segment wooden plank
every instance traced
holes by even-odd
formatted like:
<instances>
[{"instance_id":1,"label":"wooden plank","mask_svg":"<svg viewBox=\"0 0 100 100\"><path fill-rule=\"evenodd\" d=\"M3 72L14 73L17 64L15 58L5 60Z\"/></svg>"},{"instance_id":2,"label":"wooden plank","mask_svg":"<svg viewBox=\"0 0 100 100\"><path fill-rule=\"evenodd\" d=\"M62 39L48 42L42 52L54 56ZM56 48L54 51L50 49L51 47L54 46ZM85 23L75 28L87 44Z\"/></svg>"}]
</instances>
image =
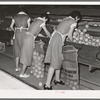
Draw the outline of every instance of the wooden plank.
<instances>
[{"instance_id":1,"label":"wooden plank","mask_svg":"<svg viewBox=\"0 0 100 100\"><path fill-rule=\"evenodd\" d=\"M100 84L97 83L86 79L82 77L80 77L80 83L81 85L86 86L91 89L96 90L100 90Z\"/></svg>"}]
</instances>

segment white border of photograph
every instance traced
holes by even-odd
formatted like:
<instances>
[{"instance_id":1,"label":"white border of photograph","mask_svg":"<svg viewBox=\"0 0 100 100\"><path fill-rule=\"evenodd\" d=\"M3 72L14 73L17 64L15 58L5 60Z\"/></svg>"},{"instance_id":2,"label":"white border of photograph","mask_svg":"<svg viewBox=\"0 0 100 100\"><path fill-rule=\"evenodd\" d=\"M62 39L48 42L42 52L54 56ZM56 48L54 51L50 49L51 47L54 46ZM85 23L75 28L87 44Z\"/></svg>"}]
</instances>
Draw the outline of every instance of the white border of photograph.
<instances>
[{"instance_id":1,"label":"white border of photograph","mask_svg":"<svg viewBox=\"0 0 100 100\"><path fill-rule=\"evenodd\" d=\"M44 90L46 91L42 90L0 90L0 98L6 98L4 99L8 98L6 99L11 98L26 98L24 99L31 98L29 99L34 98L39 98L37 99L46 98L50 99L54 98L71 99L81 99L79 98L86 99L99 99L100 97L100 91L98 90L99 91L95 90L96 91L90 90L51 90L53 91ZM39 5L37 4L46 5L100 5L100 2L87 1L87 2L83 0L84 1L78 2L73 0L73 2L68 2L71 0L64 2L66 1L61 2L57 1L59 2L50 2L52 1L43 2L43 1L41 2L37 1L39 2L34 1L36 2L32 1L34 2L29 1L31 2L17 2L17 0L13 2L12 1L8 2L10 1L6 2L0 2L0 5Z\"/></svg>"}]
</instances>

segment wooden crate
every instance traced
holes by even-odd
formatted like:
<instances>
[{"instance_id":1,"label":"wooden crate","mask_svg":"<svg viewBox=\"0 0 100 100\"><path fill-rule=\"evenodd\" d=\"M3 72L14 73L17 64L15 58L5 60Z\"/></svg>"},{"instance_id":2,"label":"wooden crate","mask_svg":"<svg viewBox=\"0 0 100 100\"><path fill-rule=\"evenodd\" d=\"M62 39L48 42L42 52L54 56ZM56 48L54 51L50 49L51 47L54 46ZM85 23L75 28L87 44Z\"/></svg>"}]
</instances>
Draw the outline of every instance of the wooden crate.
<instances>
[{"instance_id":1,"label":"wooden crate","mask_svg":"<svg viewBox=\"0 0 100 100\"><path fill-rule=\"evenodd\" d=\"M74 90L75 88L75 90L78 89L79 89L79 79L78 64L77 59L78 55L77 54L77 50L74 46L70 45L67 45L63 47L63 55L64 59L62 63L63 67L63 70L65 71L63 71L65 79L65 81L66 85L70 87L70 88Z\"/></svg>"}]
</instances>

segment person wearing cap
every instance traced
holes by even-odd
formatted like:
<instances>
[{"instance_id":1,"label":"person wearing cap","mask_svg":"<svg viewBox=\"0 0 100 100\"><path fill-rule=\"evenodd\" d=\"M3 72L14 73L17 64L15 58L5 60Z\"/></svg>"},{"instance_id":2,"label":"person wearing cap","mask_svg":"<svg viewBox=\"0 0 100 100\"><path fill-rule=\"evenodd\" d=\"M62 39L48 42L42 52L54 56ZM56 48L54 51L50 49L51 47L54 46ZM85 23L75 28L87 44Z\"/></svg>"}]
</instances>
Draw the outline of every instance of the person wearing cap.
<instances>
[{"instance_id":1,"label":"person wearing cap","mask_svg":"<svg viewBox=\"0 0 100 100\"><path fill-rule=\"evenodd\" d=\"M51 37L49 43L46 54L45 58L44 63L50 63L50 66L48 70L48 73L46 82L43 87L44 87L44 90L52 90L51 81L53 77L53 76L55 72L55 78L54 83L55 85L59 84L61 85L65 85L65 83L61 80L60 79L60 71L62 63L63 58L62 49L63 44L64 46L64 41L67 35L67 37L68 37L71 42L72 40L72 36L74 31L77 26L78 21L81 19L81 15L79 11L72 11L70 15L67 17L66 17L58 24Z\"/></svg>"},{"instance_id":2,"label":"person wearing cap","mask_svg":"<svg viewBox=\"0 0 100 100\"><path fill-rule=\"evenodd\" d=\"M32 61L33 51L35 47L35 39L39 34L42 29L44 30L48 38L49 36L50 38L50 34L46 27L46 25L45 25L48 20L48 18L47 14L42 14L40 17L36 18L34 18L34 20L31 24L27 32L26 31L26 35L24 37L24 41L22 46L20 58L20 62L23 66L20 76L21 77L27 78L29 76L25 74L26 68L32 64Z\"/></svg>"},{"instance_id":3,"label":"person wearing cap","mask_svg":"<svg viewBox=\"0 0 100 100\"><path fill-rule=\"evenodd\" d=\"M13 41L14 39L14 48L15 60L16 66L15 71L19 71L20 69L19 64L20 56L21 48L23 40L23 38L27 30L30 25L31 18L30 20L30 18L25 12L21 11L13 17L12 20L10 27L14 32Z\"/></svg>"}]
</instances>

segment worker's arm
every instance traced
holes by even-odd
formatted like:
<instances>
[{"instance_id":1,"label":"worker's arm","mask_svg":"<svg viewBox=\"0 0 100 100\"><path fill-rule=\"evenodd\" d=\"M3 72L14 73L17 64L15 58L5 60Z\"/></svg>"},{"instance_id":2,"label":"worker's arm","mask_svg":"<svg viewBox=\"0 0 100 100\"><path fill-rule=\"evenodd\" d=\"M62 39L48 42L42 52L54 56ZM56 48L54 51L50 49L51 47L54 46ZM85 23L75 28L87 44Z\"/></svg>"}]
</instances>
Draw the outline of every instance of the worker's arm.
<instances>
[{"instance_id":1,"label":"worker's arm","mask_svg":"<svg viewBox=\"0 0 100 100\"><path fill-rule=\"evenodd\" d=\"M30 23L31 19L30 17L27 22L28 26L28 29L30 27Z\"/></svg>"},{"instance_id":2,"label":"worker's arm","mask_svg":"<svg viewBox=\"0 0 100 100\"><path fill-rule=\"evenodd\" d=\"M77 25L77 23L75 23L71 25L70 28L68 35L68 38L71 42L72 40L73 33Z\"/></svg>"},{"instance_id":3,"label":"worker's arm","mask_svg":"<svg viewBox=\"0 0 100 100\"><path fill-rule=\"evenodd\" d=\"M42 27L42 28L45 32L48 37L50 38L50 33L47 29L45 25L45 23L43 23L39 26L41 27Z\"/></svg>"},{"instance_id":4,"label":"worker's arm","mask_svg":"<svg viewBox=\"0 0 100 100\"><path fill-rule=\"evenodd\" d=\"M10 26L10 27L13 31L14 30L13 25L14 27L15 21L13 18Z\"/></svg>"}]
</instances>

